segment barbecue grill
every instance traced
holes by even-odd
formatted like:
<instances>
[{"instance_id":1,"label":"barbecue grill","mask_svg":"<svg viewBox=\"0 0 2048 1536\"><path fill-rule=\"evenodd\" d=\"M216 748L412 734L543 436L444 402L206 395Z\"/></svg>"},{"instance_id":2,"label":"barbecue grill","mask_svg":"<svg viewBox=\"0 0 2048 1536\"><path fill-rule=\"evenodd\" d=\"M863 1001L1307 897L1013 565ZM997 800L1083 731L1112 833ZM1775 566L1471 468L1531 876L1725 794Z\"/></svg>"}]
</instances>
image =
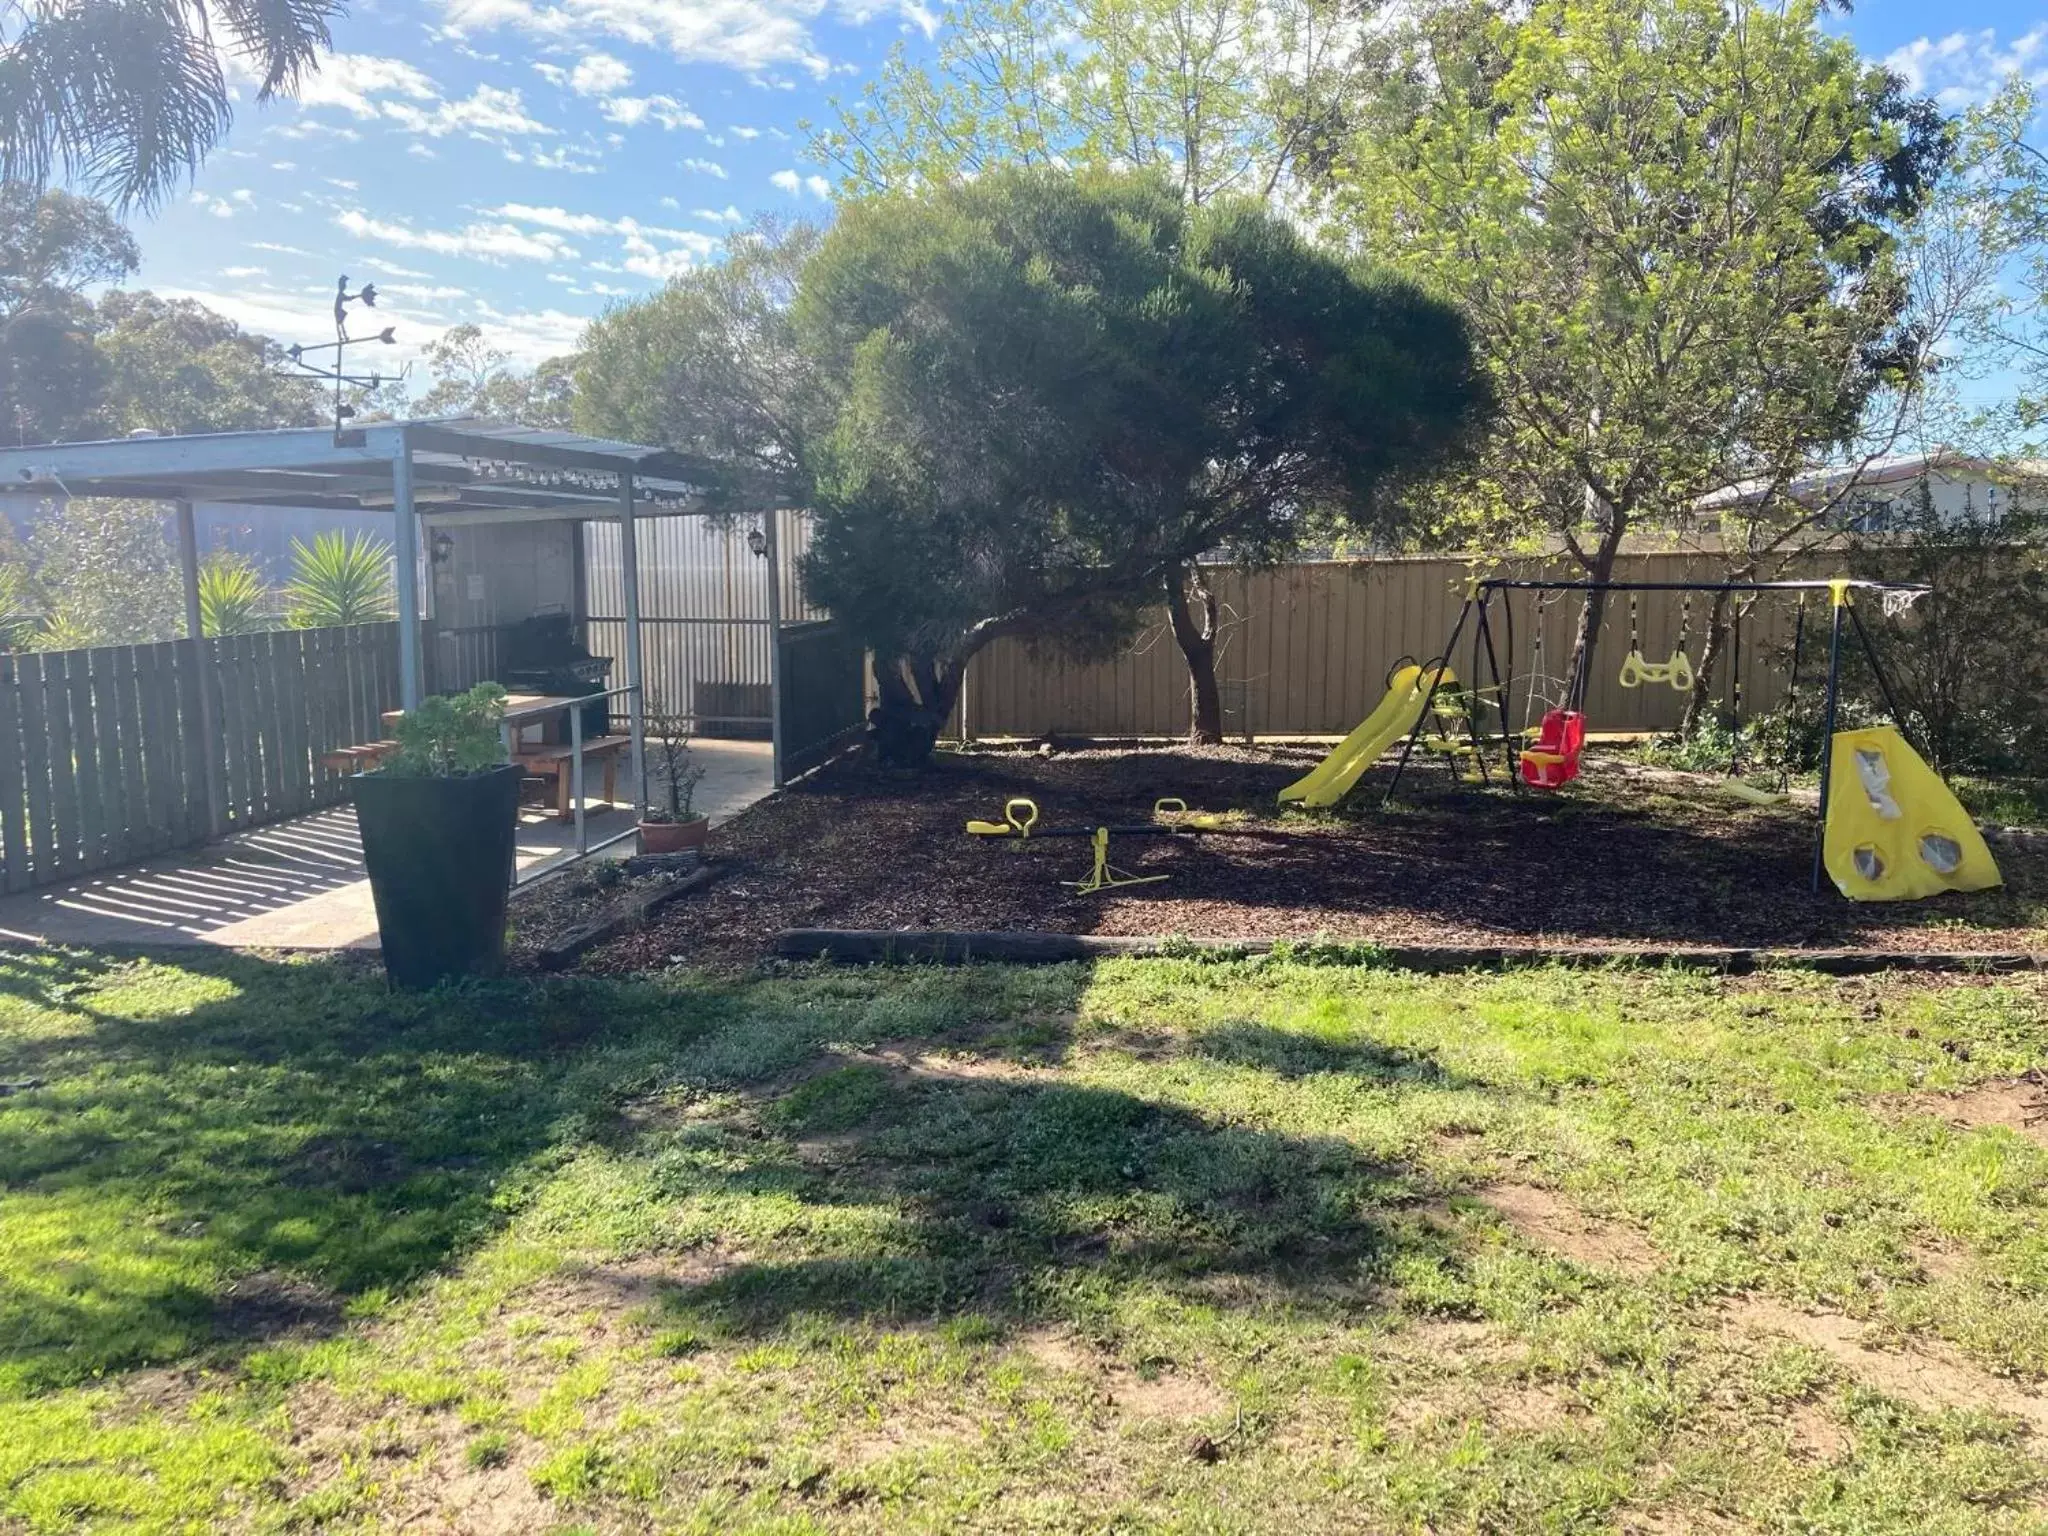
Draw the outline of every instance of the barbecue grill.
<instances>
[{"instance_id":1,"label":"barbecue grill","mask_svg":"<svg viewBox=\"0 0 2048 1536\"><path fill-rule=\"evenodd\" d=\"M508 690L574 697L604 690L613 658L592 655L575 636L573 618L564 612L538 614L501 628L499 636L499 679ZM608 700L598 699L582 706L584 740L592 740L610 734Z\"/></svg>"}]
</instances>

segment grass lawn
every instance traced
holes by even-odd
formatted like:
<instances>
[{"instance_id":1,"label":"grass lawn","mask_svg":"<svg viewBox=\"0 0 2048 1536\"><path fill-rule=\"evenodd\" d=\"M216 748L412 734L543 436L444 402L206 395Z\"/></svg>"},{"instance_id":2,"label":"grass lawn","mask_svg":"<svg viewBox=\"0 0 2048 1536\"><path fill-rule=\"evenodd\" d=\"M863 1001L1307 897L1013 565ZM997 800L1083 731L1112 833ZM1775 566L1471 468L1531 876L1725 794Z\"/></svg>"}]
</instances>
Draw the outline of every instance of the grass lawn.
<instances>
[{"instance_id":1,"label":"grass lawn","mask_svg":"<svg viewBox=\"0 0 2048 1536\"><path fill-rule=\"evenodd\" d=\"M764 979L510 983L421 999L393 997L358 968L216 956L153 964L49 954L0 957L0 1530L567 1530L2048 1531L2048 1162L2024 1074L2048 1045L2043 984L1544 972L1426 978L1296 955L1258 963L1163 960L1032 970L801 972Z\"/></svg>"}]
</instances>

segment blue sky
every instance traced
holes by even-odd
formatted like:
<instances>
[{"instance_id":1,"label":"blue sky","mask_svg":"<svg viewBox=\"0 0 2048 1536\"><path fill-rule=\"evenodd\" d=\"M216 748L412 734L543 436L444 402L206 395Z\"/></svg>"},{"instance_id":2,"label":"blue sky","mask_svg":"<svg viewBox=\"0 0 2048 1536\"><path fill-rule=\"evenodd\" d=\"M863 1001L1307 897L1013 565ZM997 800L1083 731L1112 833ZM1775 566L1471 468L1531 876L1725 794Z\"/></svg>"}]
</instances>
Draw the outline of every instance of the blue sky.
<instances>
[{"instance_id":1,"label":"blue sky","mask_svg":"<svg viewBox=\"0 0 2048 1536\"><path fill-rule=\"evenodd\" d=\"M332 335L326 311L337 274L380 286L384 323L399 326L398 360L448 325L473 320L524 363L571 348L583 322L617 299L647 292L678 268L711 258L726 231L762 211L822 215L830 209L823 169L805 159L802 120L828 120L831 97L852 98L898 42L917 54L930 49L937 0L358 0L335 31L336 54L296 101L257 107L246 84L232 133L184 197L134 226L145 257L136 284L194 298L286 342ZM1954 107L1985 94L2013 68L2048 78L2048 11L2003 0L1976 0L1935 8L1905 0L1870 0L1829 23Z\"/></svg>"}]
</instances>

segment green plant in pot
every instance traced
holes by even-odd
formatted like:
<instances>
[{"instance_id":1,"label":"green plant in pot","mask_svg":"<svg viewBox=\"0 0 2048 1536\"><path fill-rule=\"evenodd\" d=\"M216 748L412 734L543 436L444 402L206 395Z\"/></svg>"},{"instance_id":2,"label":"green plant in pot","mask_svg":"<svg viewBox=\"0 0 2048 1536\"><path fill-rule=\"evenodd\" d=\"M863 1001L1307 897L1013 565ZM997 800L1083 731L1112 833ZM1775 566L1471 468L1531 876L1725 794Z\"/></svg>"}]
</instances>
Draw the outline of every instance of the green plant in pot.
<instances>
[{"instance_id":1,"label":"green plant in pot","mask_svg":"<svg viewBox=\"0 0 2048 1536\"><path fill-rule=\"evenodd\" d=\"M669 714L651 716L647 723L651 753L650 774L655 792L639 823L640 845L644 854L665 854L704 849L708 833L708 819L694 808L694 795L707 770L693 758L688 717Z\"/></svg>"},{"instance_id":2,"label":"green plant in pot","mask_svg":"<svg viewBox=\"0 0 2048 1536\"><path fill-rule=\"evenodd\" d=\"M374 900L387 976L398 987L426 987L452 977L493 974L502 968L508 894L514 872L520 768L507 762L502 733L505 690L487 682L461 695L428 699L402 717L394 732L399 748L379 770L349 779Z\"/></svg>"}]
</instances>

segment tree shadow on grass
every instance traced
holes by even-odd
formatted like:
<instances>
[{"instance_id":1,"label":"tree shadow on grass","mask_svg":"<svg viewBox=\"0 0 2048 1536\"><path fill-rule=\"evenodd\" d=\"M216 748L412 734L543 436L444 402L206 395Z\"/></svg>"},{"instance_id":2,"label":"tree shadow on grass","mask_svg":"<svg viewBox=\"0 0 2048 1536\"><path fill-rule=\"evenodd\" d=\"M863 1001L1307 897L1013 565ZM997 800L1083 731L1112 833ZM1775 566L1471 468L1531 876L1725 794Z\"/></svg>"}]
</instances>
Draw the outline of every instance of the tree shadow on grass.
<instances>
[{"instance_id":1,"label":"tree shadow on grass","mask_svg":"<svg viewBox=\"0 0 2048 1536\"><path fill-rule=\"evenodd\" d=\"M410 996L388 992L379 977L344 963L275 964L244 956L189 952L126 971L90 954L0 954L0 1051L0 1080L42 1083L0 1098L0 1392L45 1390L140 1364L175 1361L337 1325L351 1299L397 1292L499 1226L552 1155L611 1127L621 1098L650 1082L675 1046L730 1019L728 995L587 982L491 985Z\"/></svg>"},{"instance_id":2,"label":"tree shadow on grass","mask_svg":"<svg viewBox=\"0 0 2048 1536\"><path fill-rule=\"evenodd\" d=\"M1354 1319L1382 1304L1390 1278L1419 1266L1444 1276L1440 1291L1455 1294L1463 1264L1455 1238L1420 1218L1416 1208L1439 1192L1408 1161L1368 1156L1344 1137L1289 1134L1109 1087L1061 1082L1028 1070L986 1075L977 1061L904 1072L853 1059L780 1097L757 1099L751 1111L769 1129L699 1127L662 1158L670 1195L715 1203L753 1189L771 1168L777 1193L821 1215L828 1206L890 1212L889 1219L848 1242L822 1221L812 1242L773 1243L768 1254L694 1254L662 1290L661 1311L710 1334L753 1335L806 1315L898 1325L968 1314L1020 1324L1051 1319L1112 1331L1118 1295L1134 1288L1199 1306L1277 1308ZM1428 1056L1373 1045L1320 1042L1241 1020L1180 1039L1184 1057L1255 1067L1290 1080L1325 1073L1392 1088L1495 1089L1454 1077Z\"/></svg>"}]
</instances>

